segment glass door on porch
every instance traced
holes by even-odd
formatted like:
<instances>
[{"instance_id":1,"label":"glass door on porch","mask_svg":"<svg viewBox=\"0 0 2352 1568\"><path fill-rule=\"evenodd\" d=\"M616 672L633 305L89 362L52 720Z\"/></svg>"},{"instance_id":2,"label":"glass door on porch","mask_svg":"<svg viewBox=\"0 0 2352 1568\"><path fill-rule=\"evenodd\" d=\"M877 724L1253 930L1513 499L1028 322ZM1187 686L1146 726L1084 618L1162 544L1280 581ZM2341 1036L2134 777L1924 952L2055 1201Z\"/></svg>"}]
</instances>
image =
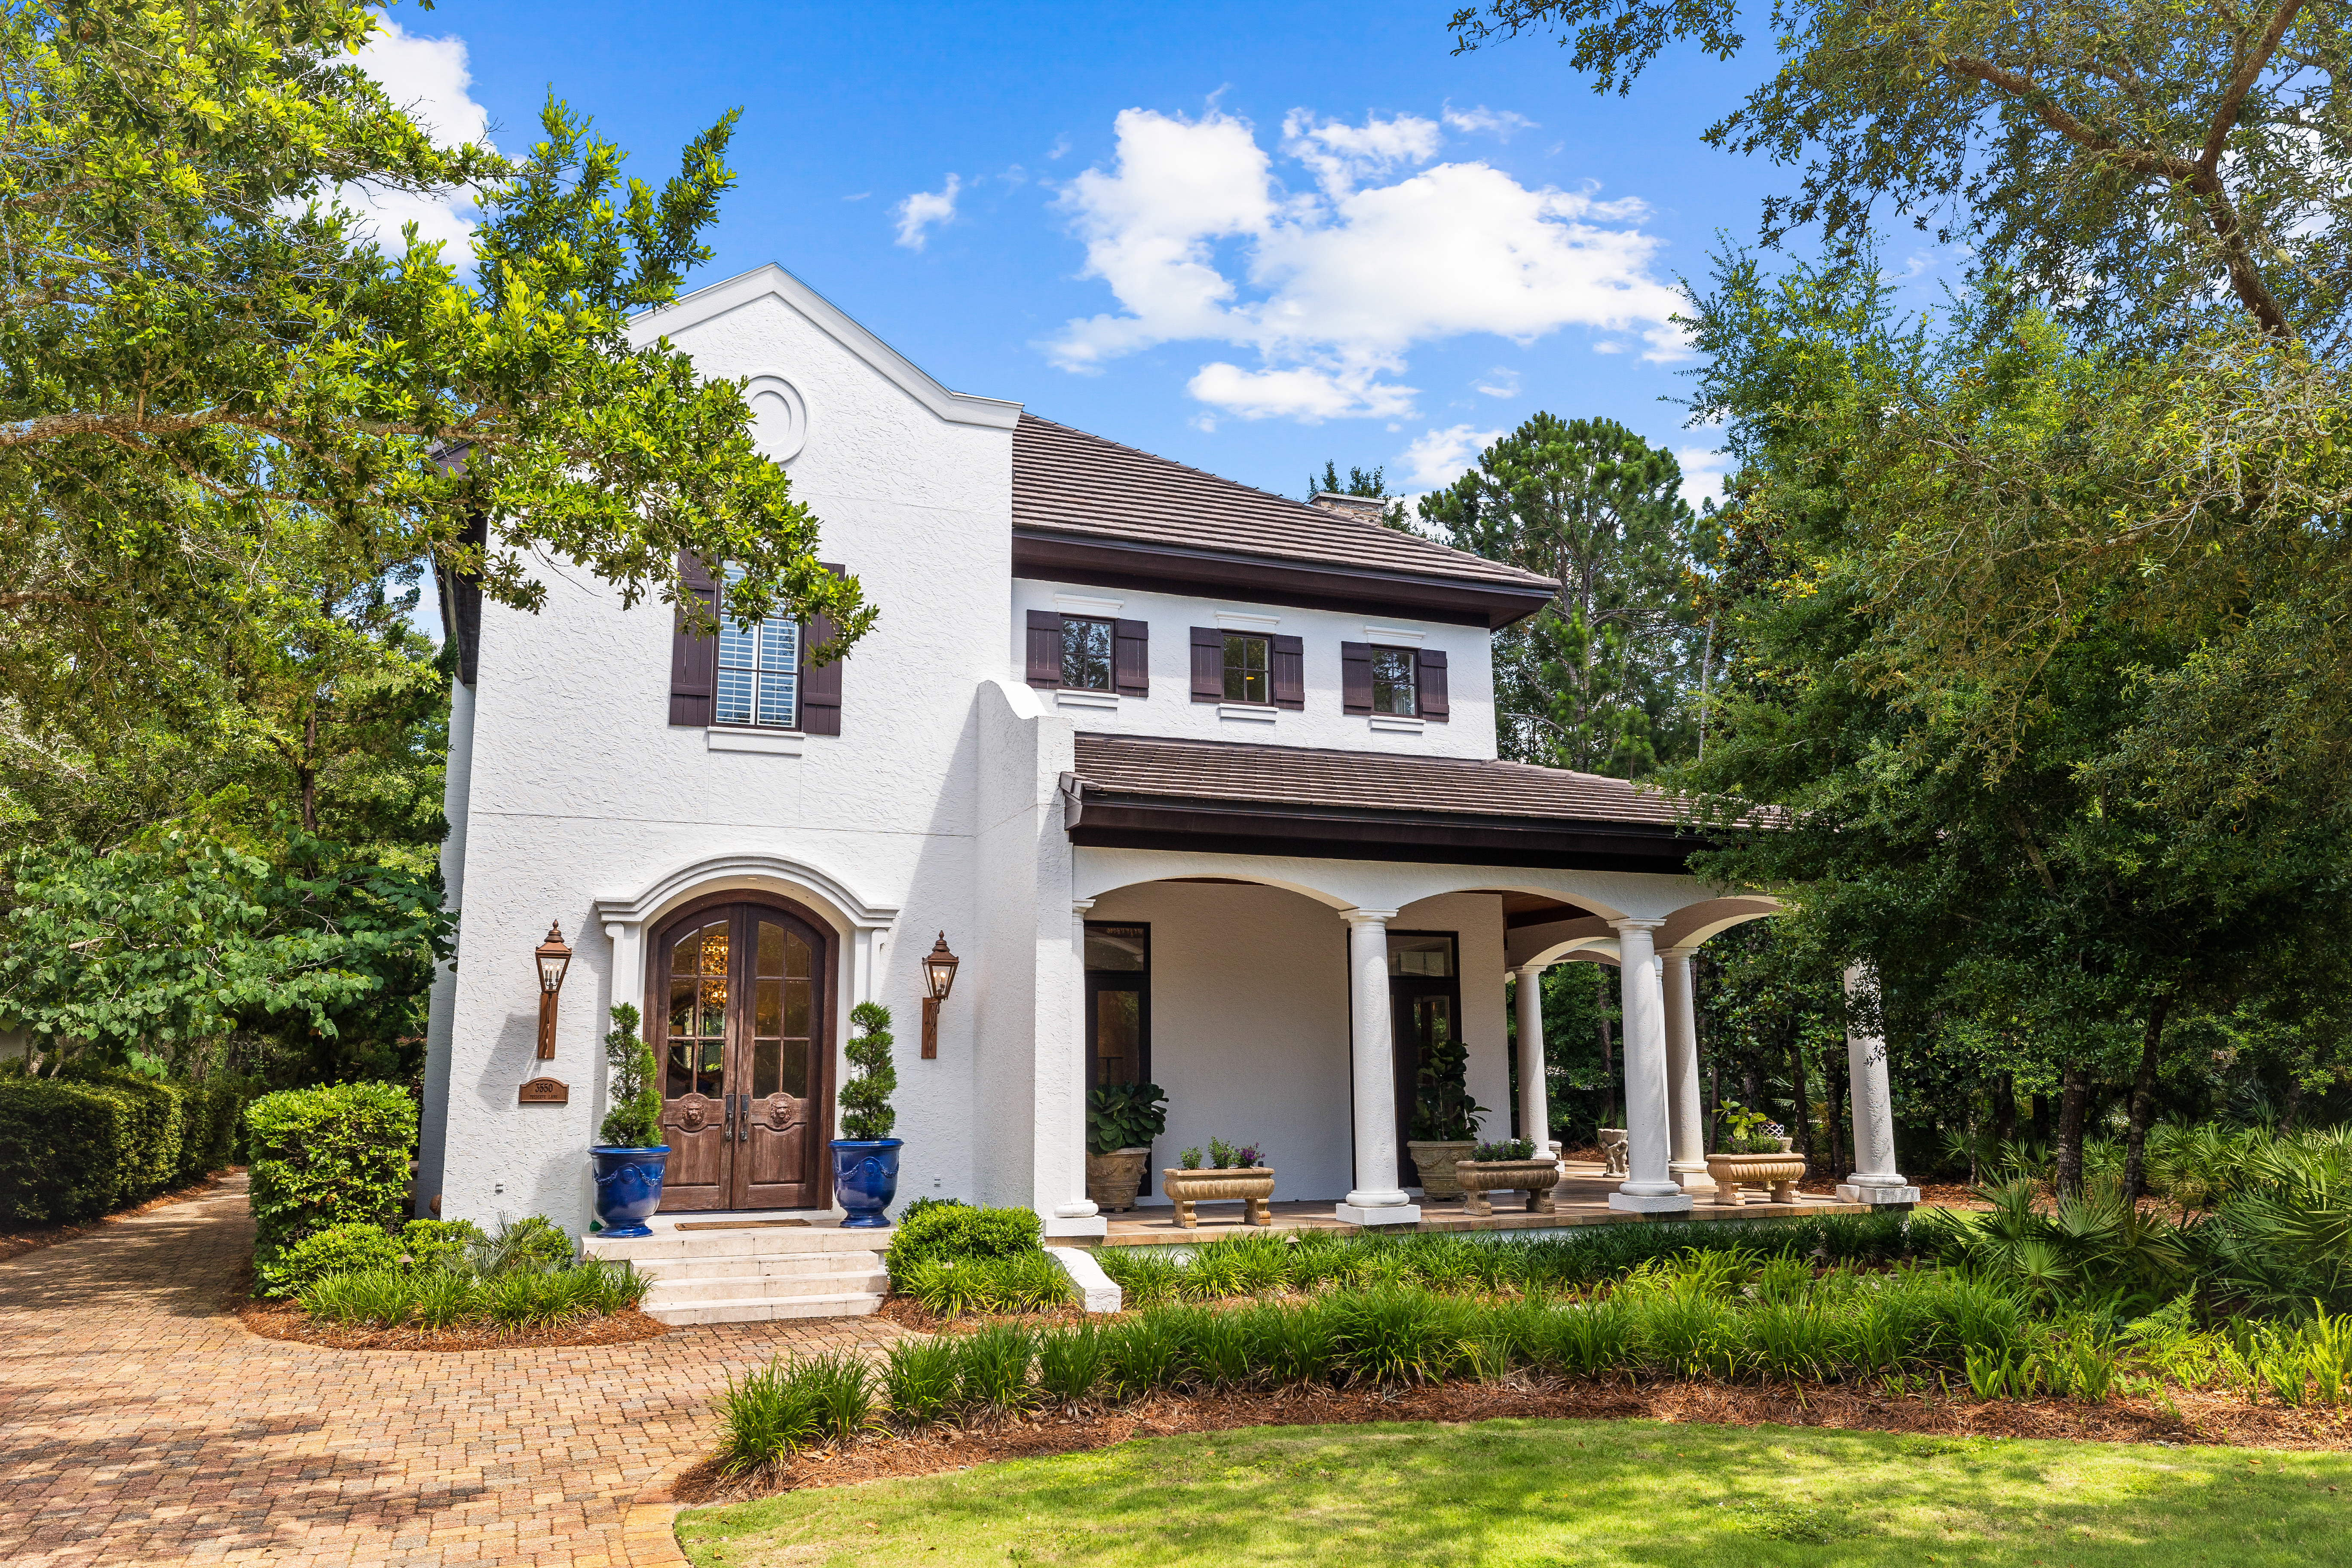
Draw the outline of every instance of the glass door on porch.
<instances>
[{"instance_id":1,"label":"glass door on porch","mask_svg":"<svg viewBox=\"0 0 2352 1568\"><path fill-rule=\"evenodd\" d=\"M1085 930L1087 1031L1087 1090L1110 1085L1149 1081L1149 973L1150 931L1149 925L1088 922Z\"/></svg>"},{"instance_id":2,"label":"glass door on porch","mask_svg":"<svg viewBox=\"0 0 2352 1568\"><path fill-rule=\"evenodd\" d=\"M815 929L777 909L736 904L709 910L669 933L658 955L667 998L657 1046L663 1065L663 1131L671 1150L664 1187L664 1209L812 1207L819 1197L816 1116L823 1062L824 942Z\"/></svg>"},{"instance_id":3,"label":"glass door on porch","mask_svg":"<svg viewBox=\"0 0 2352 1568\"><path fill-rule=\"evenodd\" d=\"M1407 1147L1418 1110L1418 1079L1422 1063L1457 1037L1460 994L1455 932L1391 931L1388 936L1398 1163L1397 1184L1400 1187L1418 1186L1420 1175Z\"/></svg>"}]
</instances>

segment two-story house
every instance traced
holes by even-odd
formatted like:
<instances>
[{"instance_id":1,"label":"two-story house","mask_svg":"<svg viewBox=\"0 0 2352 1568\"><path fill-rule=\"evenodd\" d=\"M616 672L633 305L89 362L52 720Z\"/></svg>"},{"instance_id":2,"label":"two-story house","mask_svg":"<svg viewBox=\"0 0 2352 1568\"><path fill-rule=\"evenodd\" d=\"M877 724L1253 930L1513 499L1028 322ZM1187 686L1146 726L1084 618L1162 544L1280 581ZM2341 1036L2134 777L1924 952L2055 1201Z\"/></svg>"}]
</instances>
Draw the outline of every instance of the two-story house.
<instances>
[{"instance_id":1,"label":"two-story house","mask_svg":"<svg viewBox=\"0 0 2352 1568\"><path fill-rule=\"evenodd\" d=\"M760 438L822 521L824 556L860 578L881 619L845 659L813 667L816 632L780 620L691 638L665 606L628 608L591 574L551 565L542 613L512 613L445 582L444 614L460 645L447 783L446 887L463 914L460 959L434 994L417 1205L478 1221L540 1211L583 1231L593 1199L585 1154L607 1106L601 1041L613 1004L635 1003L664 1067L669 1209L824 1211L847 1009L873 998L897 1011L903 1200L929 1194L1034 1207L1053 1237L1102 1234L1084 1184L1083 1102L1090 1084L1149 1078L1171 1101L1160 1156L1219 1137L1265 1150L1284 1199L1318 1199L1368 1225L1413 1219L1415 1173L1402 1149L1417 1055L1441 1033L1466 1043L1475 1099L1507 1106L1505 977L1578 956L1622 964L1631 1166L1618 1205L1671 1214L1706 1184L1687 955L1710 934L1774 906L1718 896L1689 876L1671 803L1617 780L1497 762L1490 635L1542 607L1555 584L1383 527L1344 497L1302 505L940 385L792 276L772 266L706 289L642 320L715 376L747 378ZM533 950L554 921L574 948L550 1061L540 1060ZM942 940L961 962L928 1052L917 1044L923 958ZM1539 1067L1487 1131L1548 1129ZM520 1101L520 1085L543 1076L570 1086L562 1103Z\"/></svg>"}]
</instances>

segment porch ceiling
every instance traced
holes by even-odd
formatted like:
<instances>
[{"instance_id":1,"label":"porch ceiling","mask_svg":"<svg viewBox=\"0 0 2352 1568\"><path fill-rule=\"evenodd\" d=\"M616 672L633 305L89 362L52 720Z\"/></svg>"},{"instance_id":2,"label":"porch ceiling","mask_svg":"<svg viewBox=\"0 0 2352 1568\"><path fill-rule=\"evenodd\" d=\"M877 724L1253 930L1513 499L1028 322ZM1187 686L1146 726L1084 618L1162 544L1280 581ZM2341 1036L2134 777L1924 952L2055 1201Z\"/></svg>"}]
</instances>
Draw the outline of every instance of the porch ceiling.
<instances>
[{"instance_id":1,"label":"porch ceiling","mask_svg":"<svg viewBox=\"0 0 2352 1568\"><path fill-rule=\"evenodd\" d=\"M1710 841L1677 827L1674 803L1627 781L1507 763L1083 732L1076 737L1075 770L1063 780L1066 830L1080 846L1682 874L1689 855Z\"/></svg>"}]
</instances>

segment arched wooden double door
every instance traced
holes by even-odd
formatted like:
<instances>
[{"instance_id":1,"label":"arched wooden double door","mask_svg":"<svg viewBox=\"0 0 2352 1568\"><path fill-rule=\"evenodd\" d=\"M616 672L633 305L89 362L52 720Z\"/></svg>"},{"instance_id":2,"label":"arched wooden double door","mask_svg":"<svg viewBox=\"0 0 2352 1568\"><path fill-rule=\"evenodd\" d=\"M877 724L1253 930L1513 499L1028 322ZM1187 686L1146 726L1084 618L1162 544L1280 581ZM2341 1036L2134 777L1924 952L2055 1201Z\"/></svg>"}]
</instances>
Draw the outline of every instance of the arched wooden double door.
<instances>
[{"instance_id":1,"label":"arched wooden double door","mask_svg":"<svg viewBox=\"0 0 2352 1568\"><path fill-rule=\"evenodd\" d=\"M829 942L824 927L776 903L711 901L672 918L660 928L652 949L646 1011L663 1072L663 1128L670 1150L661 1207L666 1210L819 1207L828 1200L823 1190L826 1065L830 1058Z\"/></svg>"}]
</instances>

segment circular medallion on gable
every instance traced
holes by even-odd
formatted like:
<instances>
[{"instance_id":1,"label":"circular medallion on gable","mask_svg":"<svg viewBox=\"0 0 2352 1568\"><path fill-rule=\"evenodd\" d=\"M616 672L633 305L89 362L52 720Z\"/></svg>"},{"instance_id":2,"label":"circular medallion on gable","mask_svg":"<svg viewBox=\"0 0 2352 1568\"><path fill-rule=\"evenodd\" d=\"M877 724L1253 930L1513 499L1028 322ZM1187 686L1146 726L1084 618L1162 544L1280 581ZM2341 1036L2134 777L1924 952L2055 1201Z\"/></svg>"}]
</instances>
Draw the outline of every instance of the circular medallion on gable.
<instances>
[{"instance_id":1,"label":"circular medallion on gable","mask_svg":"<svg viewBox=\"0 0 2352 1568\"><path fill-rule=\"evenodd\" d=\"M793 384L771 374L752 378L743 391L751 416L751 431L756 447L765 456L780 463L789 463L802 452L807 437L807 416L804 400Z\"/></svg>"}]
</instances>

